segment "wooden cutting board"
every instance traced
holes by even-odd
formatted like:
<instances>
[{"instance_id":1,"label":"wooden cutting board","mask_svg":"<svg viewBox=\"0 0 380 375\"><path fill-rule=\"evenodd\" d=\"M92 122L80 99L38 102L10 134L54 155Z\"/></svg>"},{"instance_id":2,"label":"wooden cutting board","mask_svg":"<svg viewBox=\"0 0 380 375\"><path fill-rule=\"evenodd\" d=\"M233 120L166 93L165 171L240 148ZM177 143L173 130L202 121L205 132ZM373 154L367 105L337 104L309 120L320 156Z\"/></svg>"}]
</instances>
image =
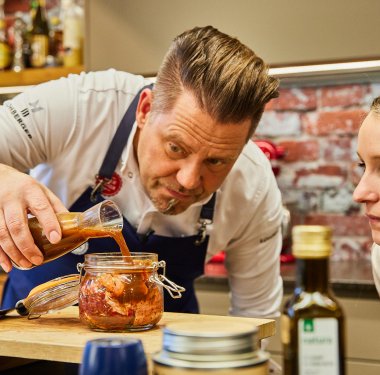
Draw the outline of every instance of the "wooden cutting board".
<instances>
[{"instance_id":1,"label":"wooden cutting board","mask_svg":"<svg viewBox=\"0 0 380 375\"><path fill-rule=\"evenodd\" d=\"M96 332L91 330L85 325L79 321L78 307L69 307L60 311L44 315L37 319L30 320L15 313L0 320L0 356L4 356L33 359L40 359L63 362L80 363L84 346L89 339L122 335L138 338L142 340L145 352L149 356L153 353L160 351L162 343L162 327L168 323L184 321L200 321L211 318L215 322L228 324L237 321L247 322L258 327L259 339L275 335L275 321L267 319L244 318L196 314L170 313L164 313L163 317L156 327L148 331L128 333L118 333Z\"/></svg>"}]
</instances>

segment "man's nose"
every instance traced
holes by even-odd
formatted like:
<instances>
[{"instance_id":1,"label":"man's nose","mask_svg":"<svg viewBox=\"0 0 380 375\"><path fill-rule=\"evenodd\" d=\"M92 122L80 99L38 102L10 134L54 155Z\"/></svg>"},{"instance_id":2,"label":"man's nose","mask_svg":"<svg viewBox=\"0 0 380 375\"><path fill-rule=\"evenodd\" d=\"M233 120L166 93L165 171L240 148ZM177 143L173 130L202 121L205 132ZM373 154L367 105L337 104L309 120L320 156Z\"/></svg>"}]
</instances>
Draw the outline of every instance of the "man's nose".
<instances>
[{"instance_id":1,"label":"man's nose","mask_svg":"<svg viewBox=\"0 0 380 375\"><path fill-rule=\"evenodd\" d=\"M192 190L197 188L200 186L202 179L202 165L194 161L184 161L181 166L177 173L177 180L179 184L183 187L188 190Z\"/></svg>"}]
</instances>

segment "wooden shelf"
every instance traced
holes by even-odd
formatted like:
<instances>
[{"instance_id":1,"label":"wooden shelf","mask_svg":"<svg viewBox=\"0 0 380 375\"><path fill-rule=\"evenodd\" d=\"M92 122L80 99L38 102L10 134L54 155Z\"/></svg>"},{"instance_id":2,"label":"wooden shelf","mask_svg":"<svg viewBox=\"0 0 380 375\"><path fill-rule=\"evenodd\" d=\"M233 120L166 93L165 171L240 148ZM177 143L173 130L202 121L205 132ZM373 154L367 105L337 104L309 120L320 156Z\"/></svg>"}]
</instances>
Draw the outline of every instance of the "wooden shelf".
<instances>
[{"instance_id":1,"label":"wooden shelf","mask_svg":"<svg viewBox=\"0 0 380 375\"><path fill-rule=\"evenodd\" d=\"M17 86L22 86L33 85L66 76L71 73L79 73L85 70L83 66L78 66L76 67L52 67L42 68L26 69L19 72L9 71L0 72L0 87Z\"/></svg>"}]
</instances>

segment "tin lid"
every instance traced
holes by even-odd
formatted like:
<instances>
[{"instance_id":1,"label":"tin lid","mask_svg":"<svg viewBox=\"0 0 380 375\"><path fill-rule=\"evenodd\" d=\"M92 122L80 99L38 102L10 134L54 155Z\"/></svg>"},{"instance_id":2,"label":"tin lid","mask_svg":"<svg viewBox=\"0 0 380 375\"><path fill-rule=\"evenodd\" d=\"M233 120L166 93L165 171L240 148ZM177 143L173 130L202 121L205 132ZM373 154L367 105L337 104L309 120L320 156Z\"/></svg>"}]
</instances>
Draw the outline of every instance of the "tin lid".
<instances>
[{"instance_id":1,"label":"tin lid","mask_svg":"<svg viewBox=\"0 0 380 375\"><path fill-rule=\"evenodd\" d=\"M304 259L311 258L325 258L330 256L332 251L332 230L329 226L315 225L295 225L292 230L292 252L295 257Z\"/></svg>"},{"instance_id":2,"label":"tin lid","mask_svg":"<svg viewBox=\"0 0 380 375\"><path fill-rule=\"evenodd\" d=\"M36 318L44 314L62 309L66 307L74 305L78 302L78 298L80 282L80 274L71 274L51 280L35 287L26 298L16 303L16 309L25 312L21 315L28 315L29 318Z\"/></svg>"},{"instance_id":3,"label":"tin lid","mask_svg":"<svg viewBox=\"0 0 380 375\"><path fill-rule=\"evenodd\" d=\"M162 351L153 358L157 363L182 367L197 368L220 368L221 364L225 367L241 367L259 363L267 359L267 355L259 350L257 336L258 328L249 323L237 322L232 322L228 325L207 319L207 320L192 322L181 322L168 324L163 330L163 346Z\"/></svg>"}]
</instances>

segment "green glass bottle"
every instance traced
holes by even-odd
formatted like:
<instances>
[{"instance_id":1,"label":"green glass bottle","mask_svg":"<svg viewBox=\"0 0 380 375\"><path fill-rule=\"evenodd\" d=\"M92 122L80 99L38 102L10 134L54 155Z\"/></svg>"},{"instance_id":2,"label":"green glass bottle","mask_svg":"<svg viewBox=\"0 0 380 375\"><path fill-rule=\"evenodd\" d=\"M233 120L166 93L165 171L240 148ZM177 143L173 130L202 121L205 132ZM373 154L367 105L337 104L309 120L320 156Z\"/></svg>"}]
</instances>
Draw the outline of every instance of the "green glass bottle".
<instances>
[{"instance_id":1,"label":"green glass bottle","mask_svg":"<svg viewBox=\"0 0 380 375\"><path fill-rule=\"evenodd\" d=\"M293 294L284 305L281 321L281 336L284 354L284 361L283 366L285 375L345 375L345 370L344 354L345 350L345 319L343 311L330 288L329 279L329 259L332 249L332 229L326 226L308 225L293 226L292 237L292 251L296 261L296 286Z\"/></svg>"}]
</instances>

